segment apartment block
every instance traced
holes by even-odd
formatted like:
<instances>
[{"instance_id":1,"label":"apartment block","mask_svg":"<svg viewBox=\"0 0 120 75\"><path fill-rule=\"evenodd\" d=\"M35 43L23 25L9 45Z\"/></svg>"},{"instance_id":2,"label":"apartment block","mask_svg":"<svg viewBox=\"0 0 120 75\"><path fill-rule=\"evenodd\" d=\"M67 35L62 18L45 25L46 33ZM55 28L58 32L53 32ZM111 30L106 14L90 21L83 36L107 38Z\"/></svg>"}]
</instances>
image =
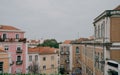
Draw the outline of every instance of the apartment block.
<instances>
[{"instance_id":1,"label":"apartment block","mask_svg":"<svg viewBox=\"0 0 120 75\"><path fill-rule=\"evenodd\" d=\"M26 48L27 50L26 45L26 38L24 38L24 34L25 32L15 27L6 25L0 25L0 45L4 48L3 50L7 52L11 57L11 62L12 62L14 63L10 65L11 67L11 72L9 72L13 74L18 73L26 73L26 68L27 70L26 63L27 58L26 60L27 51Z\"/></svg>"},{"instance_id":2,"label":"apartment block","mask_svg":"<svg viewBox=\"0 0 120 75\"><path fill-rule=\"evenodd\" d=\"M58 63L58 52L57 54L58 50L57 52L58 49L47 47L36 47L32 48L29 48L28 51L28 58L29 56L28 62L29 66L28 64L28 69L33 68L31 67L35 67L30 65L33 65L34 61L38 67L37 71L38 70L37 74L38 73L45 74L47 75L52 74L58 74L58 67L59 69L58 65L59 61ZM31 73L31 70L28 71Z\"/></svg>"}]
</instances>

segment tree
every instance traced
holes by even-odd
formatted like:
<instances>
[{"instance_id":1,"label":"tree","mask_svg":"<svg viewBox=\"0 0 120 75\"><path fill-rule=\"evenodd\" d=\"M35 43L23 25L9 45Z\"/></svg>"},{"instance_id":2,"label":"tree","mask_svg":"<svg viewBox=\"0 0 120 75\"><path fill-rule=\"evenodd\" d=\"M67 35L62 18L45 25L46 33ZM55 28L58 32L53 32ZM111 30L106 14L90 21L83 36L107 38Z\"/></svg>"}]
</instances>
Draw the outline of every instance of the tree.
<instances>
[{"instance_id":1,"label":"tree","mask_svg":"<svg viewBox=\"0 0 120 75\"><path fill-rule=\"evenodd\" d=\"M38 47L40 46L45 47L50 47L59 48L59 43L54 39L48 39L44 41L43 44L39 44Z\"/></svg>"},{"instance_id":2,"label":"tree","mask_svg":"<svg viewBox=\"0 0 120 75\"><path fill-rule=\"evenodd\" d=\"M40 68L37 62L35 61L33 61L28 68L29 72L31 73L38 74L40 72Z\"/></svg>"}]
</instances>

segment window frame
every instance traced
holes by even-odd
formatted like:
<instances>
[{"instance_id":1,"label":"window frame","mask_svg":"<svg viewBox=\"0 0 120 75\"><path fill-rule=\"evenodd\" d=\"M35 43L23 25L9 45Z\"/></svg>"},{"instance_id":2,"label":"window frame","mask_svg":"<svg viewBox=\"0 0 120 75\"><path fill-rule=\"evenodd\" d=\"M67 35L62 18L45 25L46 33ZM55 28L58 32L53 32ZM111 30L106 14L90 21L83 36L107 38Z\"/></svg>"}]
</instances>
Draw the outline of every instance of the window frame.
<instances>
[{"instance_id":1,"label":"window frame","mask_svg":"<svg viewBox=\"0 0 120 75\"><path fill-rule=\"evenodd\" d=\"M80 54L80 48L78 46L74 49L76 49L75 52L76 54Z\"/></svg>"}]
</instances>

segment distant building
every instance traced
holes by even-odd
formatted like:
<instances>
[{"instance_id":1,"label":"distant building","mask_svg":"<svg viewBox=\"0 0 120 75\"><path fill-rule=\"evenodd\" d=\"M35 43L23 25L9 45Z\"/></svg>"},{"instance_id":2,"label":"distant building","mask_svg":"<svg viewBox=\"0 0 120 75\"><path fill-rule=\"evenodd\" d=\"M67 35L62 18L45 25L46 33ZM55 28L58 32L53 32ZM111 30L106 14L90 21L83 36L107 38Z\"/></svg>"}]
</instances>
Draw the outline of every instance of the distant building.
<instances>
[{"instance_id":1,"label":"distant building","mask_svg":"<svg viewBox=\"0 0 120 75\"><path fill-rule=\"evenodd\" d=\"M28 42L27 40L28 46L29 47L33 48L38 46L36 45L39 45L41 41L39 40L29 40Z\"/></svg>"},{"instance_id":2,"label":"distant building","mask_svg":"<svg viewBox=\"0 0 120 75\"><path fill-rule=\"evenodd\" d=\"M58 55L57 51L58 49L47 47L37 47L33 48L29 48L28 51L29 58L28 63L29 61L29 67L35 60L38 64L39 68L39 73L46 74L57 74L58 72Z\"/></svg>"},{"instance_id":3,"label":"distant building","mask_svg":"<svg viewBox=\"0 0 120 75\"><path fill-rule=\"evenodd\" d=\"M26 65L26 61L27 59L26 58L27 52L26 48L27 50L26 43L26 38L24 38L24 33L26 32L19 30L21 29L16 28L12 26L2 25L0 25L0 46L1 44L3 48L4 46L4 51L5 51L11 55L11 61L13 62L11 66L11 72L12 74L19 73L26 73L26 67L27 69Z\"/></svg>"},{"instance_id":4,"label":"distant building","mask_svg":"<svg viewBox=\"0 0 120 75\"><path fill-rule=\"evenodd\" d=\"M66 40L66 41L59 45L59 49L60 59L60 72L64 74L71 74L72 70L72 59L73 61L72 54L72 45L70 44L71 42L71 40Z\"/></svg>"},{"instance_id":5,"label":"distant building","mask_svg":"<svg viewBox=\"0 0 120 75\"><path fill-rule=\"evenodd\" d=\"M72 44L73 41L69 40L64 41L63 43L59 45L60 55L60 65L61 73L67 74L71 74L80 75L81 73L81 64L80 60L81 56L81 52L80 45ZM79 42L81 40L80 38ZM63 73L62 71L63 69Z\"/></svg>"}]
</instances>

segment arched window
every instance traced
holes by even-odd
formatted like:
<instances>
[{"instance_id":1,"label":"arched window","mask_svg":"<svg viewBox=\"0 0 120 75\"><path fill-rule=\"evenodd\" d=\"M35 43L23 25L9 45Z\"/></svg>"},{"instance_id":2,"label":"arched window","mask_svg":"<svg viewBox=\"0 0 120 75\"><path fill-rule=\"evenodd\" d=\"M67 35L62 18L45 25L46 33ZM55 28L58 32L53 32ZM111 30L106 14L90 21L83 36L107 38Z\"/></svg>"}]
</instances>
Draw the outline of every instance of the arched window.
<instances>
[{"instance_id":1,"label":"arched window","mask_svg":"<svg viewBox=\"0 0 120 75\"><path fill-rule=\"evenodd\" d=\"M80 53L79 47L76 47L76 53Z\"/></svg>"}]
</instances>

